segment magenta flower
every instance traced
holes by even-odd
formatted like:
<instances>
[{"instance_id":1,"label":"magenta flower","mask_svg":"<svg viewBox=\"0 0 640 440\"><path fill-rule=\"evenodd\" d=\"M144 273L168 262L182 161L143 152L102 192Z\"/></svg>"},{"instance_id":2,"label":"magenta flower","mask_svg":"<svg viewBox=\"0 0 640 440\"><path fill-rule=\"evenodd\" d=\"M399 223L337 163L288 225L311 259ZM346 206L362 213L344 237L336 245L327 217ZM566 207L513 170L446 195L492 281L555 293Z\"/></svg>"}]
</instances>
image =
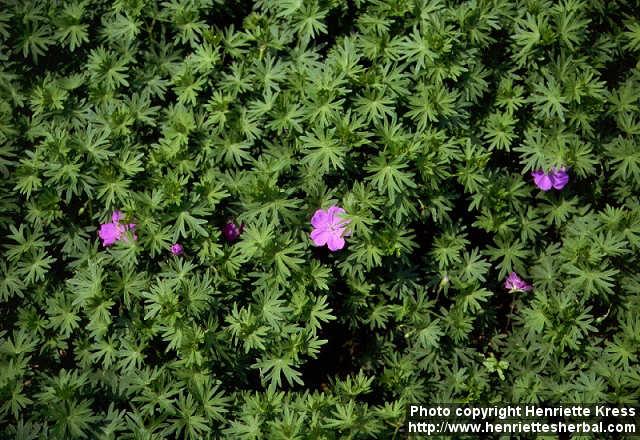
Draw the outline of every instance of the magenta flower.
<instances>
[{"instance_id":1,"label":"magenta flower","mask_svg":"<svg viewBox=\"0 0 640 440\"><path fill-rule=\"evenodd\" d=\"M563 188L568 183L569 177L565 167L557 168L553 167L548 174L541 170L537 170L531 173L535 183L541 190L546 191L550 190L552 188L559 190Z\"/></svg>"},{"instance_id":2,"label":"magenta flower","mask_svg":"<svg viewBox=\"0 0 640 440\"><path fill-rule=\"evenodd\" d=\"M553 184L550 177L545 173L541 170L537 170L531 173L533 177L535 183L538 188L544 191L547 191L552 188Z\"/></svg>"},{"instance_id":3,"label":"magenta flower","mask_svg":"<svg viewBox=\"0 0 640 440\"><path fill-rule=\"evenodd\" d=\"M99 236L102 240L105 247L113 245L116 241L120 240L124 231L124 227L117 223L106 223L101 225L99 232Z\"/></svg>"},{"instance_id":4,"label":"magenta flower","mask_svg":"<svg viewBox=\"0 0 640 440\"><path fill-rule=\"evenodd\" d=\"M174 243L170 248L171 251L173 255L178 255L182 254L184 250L182 245L178 243Z\"/></svg>"},{"instance_id":5,"label":"magenta flower","mask_svg":"<svg viewBox=\"0 0 640 440\"><path fill-rule=\"evenodd\" d=\"M504 285L505 289L509 290L510 292L514 292L518 291L523 292L532 290L532 286L520 278L515 272L511 272L506 279Z\"/></svg>"},{"instance_id":6,"label":"magenta flower","mask_svg":"<svg viewBox=\"0 0 640 440\"><path fill-rule=\"evenodd\" d=\"M136 225L132 223L128 224L121 224L120 221L123 217L122 211L114 211L112 214L112 222L108 223L102 224L98 233L99 237L102 241L103 246L107 247L112 245L119 240L127 238L125 232L134 229ZM133 239L137 241L137 236L134 232Z\"/></svg>"},{"instance_id":7,"label":"magenta flower","mask_svg":"<svg viewBox=\"0 0 640 440\"><path fill-rule=\"evenodd\" d=\"M565 167L558 168L560 169L553 168L550 176L551 178L553 187L557 190L561 189L567 184L569 180L569 176L567 172Z\"/></svg>"},{"instance_id":8,"label":"magenta flower","mask_svg":"<svg viewBox=\"0 0 640 440\"><path fill-rule=\"evenodd\" d=\"M349 221L341 217L346 213L344 209L337 206L331 206L327 211L318 208L311 219L311 223L314 228L310 236L316 246L323 246L326 244L331 251L341 250L345 244L344 236L350 235L346 228Z\"/></svg>"},{"instance_id":9,"label":"magenta flower","mask_svg":"<svg viewBox=\"0 0 640 440\"><path fill-rule=\"evenodd\" d=\"M239 226L232 222L228 222L224 227L222 231L223 235L227 241L231 242L234 241L242 234L244 227L242 224Z\"/></svg>"}]
</instances>

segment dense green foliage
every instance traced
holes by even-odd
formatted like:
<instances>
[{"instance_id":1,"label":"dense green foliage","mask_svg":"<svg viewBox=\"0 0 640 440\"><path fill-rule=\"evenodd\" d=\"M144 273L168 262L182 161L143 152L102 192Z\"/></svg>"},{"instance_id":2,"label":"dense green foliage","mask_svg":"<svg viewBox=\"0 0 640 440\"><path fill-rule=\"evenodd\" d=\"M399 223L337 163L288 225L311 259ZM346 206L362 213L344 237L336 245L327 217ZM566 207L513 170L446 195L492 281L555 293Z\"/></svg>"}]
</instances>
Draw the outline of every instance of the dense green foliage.
<instances>
[{"instance_id":1,"label":"dense green foliage","mask_svg":"<svg viewBox=\"0 0 640 440\"><path fill-rule=\"evenodd\" d=\"M255 3L213 0L0 0L0 437L26 439L214 439L392 438L401 434L408 402L603 402L637 404L640 391L640 2L636 0L259 0ZM345 248L335 253L311 244L309 220L316 210L335 204L346 208L352 232ZM103 248L96 231L119 208L136 227L138 238ZM541 192L532 182L530 171L567 165L571 180L562 191ZM535 287L531 292L506 292L502 282L514 270ZM220 232L228 220L246 225L239 240L228 243ZM181 257L168 252L174 241L185 246Z\"/></svg>"}]
</instances>

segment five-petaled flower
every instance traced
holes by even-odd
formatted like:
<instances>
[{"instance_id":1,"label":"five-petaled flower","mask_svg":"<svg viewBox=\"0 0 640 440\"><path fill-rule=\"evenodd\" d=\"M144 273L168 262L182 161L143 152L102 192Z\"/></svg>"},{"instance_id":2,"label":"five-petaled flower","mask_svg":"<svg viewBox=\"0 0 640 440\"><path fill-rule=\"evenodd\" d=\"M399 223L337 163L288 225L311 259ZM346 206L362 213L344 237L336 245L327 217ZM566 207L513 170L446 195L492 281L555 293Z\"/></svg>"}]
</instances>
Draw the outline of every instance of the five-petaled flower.
<instances>
[{"instance_id":1,"label":"five-petaled flower","mask_svg":"<svg viewBox=\"0 0 640 440\"><path fill-rule=\"evenodd\" d=\"M544 191L548 191L552 188L559 190L563 188L568 183L569 177L565 167L557 168L553 167L548 174L541 170L537 170L531 173L537 187Z\"/></svg>"},{"instance_id":2,"label":"five-petaled flower","mask_svg":"<svg viewBox=\"0 0 640 440\"><path fill-rule=\"evenodd\" d=\"M172 254L174 255L178 255L182 254L184 250L182 245L178 243L174 243L170 248Z\"/></svg>"},{"instance_id":3,"label":"five-petaled flower","mask_svg":"<svg viewBox=\"0 0 640 440\"><path fill-rule=\"evenodd\" d=\"M126 239L126 231L132 230L136 227L134 223L127 224L119 223L123 219L123 215L121 211L114 211L112 214L112 222L102 224L98 233L99 237L102 241L103 246L107 247L122 239ZM133 233L133 239L136 240L137 236Z\"/></svg>"},{"instance_id":4,"label":"five-petaled flower","mask_svg":"<svg viewBox=\"0 0 640 440\"><path fill-rule=\"evenodd\" d=\"M530 291L533 287L520 278L515 272L511 272L505 281L504 285L505 289L509 290L510 292L514 292L518 291L523 292Z\"/></svg>"},{"instance_id":5,"label":"five-petaled flower","mask_svg":"<svg viewBox=\"0 0 640 440\"><path fill-rule=\"evenodd\" d=\"M314 228L310 236L316 246L323 246L326 244L331 251L341 250L345 244L344 237L350 235L346 228L349 221L342 216L346 213L344 209L334 205L326 210L318 209L311 219L311 224Z\"/></svg>"}]
</instances>

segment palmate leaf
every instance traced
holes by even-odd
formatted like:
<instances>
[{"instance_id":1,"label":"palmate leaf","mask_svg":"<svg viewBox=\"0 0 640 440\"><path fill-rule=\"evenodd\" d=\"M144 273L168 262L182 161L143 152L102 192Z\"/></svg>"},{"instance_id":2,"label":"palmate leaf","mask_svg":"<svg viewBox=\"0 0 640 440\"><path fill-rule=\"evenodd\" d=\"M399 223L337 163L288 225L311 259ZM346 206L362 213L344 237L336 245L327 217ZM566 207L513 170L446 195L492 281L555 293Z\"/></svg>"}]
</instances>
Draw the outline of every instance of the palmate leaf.
<instances>
[{"instance_id":1,"label":"palmate leaf","mask_svg":"<svg viewBox=\"0 0 640 440\"><path fill-rule=\"evenodd\" d=\"M48 47L52 45L54 41L52 37L50 27L46 25L40 26L30 25L22 34L18 42L17 48L22 51L24 57L30 56L37 64L38 59L44 55Z\"/></svg>"},{"instance_id":2,"label":"palmate leaf","mask_svg":"<svg viewBox=\"0 0 640 440\"><path fill-rule=\"evenodd\" d=\"M385 155L378 155L373 162L365 167L366 172L374 173L368 178L380 193L386 193L393 202L397 195L411 188L416 188L415 178L414 173L402 171L409 166L402 162L401 158L397 157L390 161Z\"/></svg>"},{"instance_id":3,"label":"palmate leaf","mask_svg":"<svg viewBox=\"0 0 640 440\"><path fill-rule=\"evenodd\" d=\"M283 438L300 436L305 431L306 415L289 409L289 407L285 407L281 417L268 423L270 428L268 435L271 438Z\"/></svg>"},{"instance_id":4,"label":"palmate leaf","mask_svg":"<svg viewBox=\"0 0 640 440\"><path fill-rule=\"evenodd\" d=\"M563 121L567 108L568 98L564 97L560 84L558 84L555 78L551 76L546 76L544 81L537 82L534 88L534 92L528 100L533 103L538 117L542 119L549 119L556 117Z\"/></svg>"},{"instance_id":5,"label":"palmate leaf","mask_svg":"<svg viewBox=\"0 0 640 440\"><path fill-rule=\"evenodd\" d=\"M389 318L391 314L391 309L389 305L379 304L373 307L368 317L364 322L367 322L372 330L378 328L386 328Z\"/></svg>"},{"instance_id":6,"label":"palmate leaf","mask_svg":"<svg viewBox=\"0 0 640 440\"><path fill-rule=\"evenodd\" d=\"M508 113L503 114L492 114L487 120L487 125L484 138L489 142L489 147L508 151L511 144L515 138L514 127L517 121Z\"/></svg>"},{"instance_id":7,"label":"palmate leaf","mask_svg":"<svg viewBox=\"0 0 640 440\"><path fill-rule=\"evenodd\" d=\"M465 159L464 166L460 163L456 175L459 182L464 185L465 191L471 193L479 192L481 188L485 186L489 181L482 171L483 165L489 157L488 155L472 145L471 140L467 139L465 143L464 151Z\"/></svg>"},{"instance_id":8,"label":"palmate leaf","mask_svg":"<svg viewBox=\"0 0 640 440\"><path fill-rule=\"evenodd\" d=\"M96 342L92 345L92 349L91 360L95 363L99 362L102 367L107 369L110 368L115 361L117 357L118 351L118 345L115 341L110 338L105 339L101 339Z\"/></svg>"},{"instance_id":9,"label":"palmate leaf","mask_svg":"<svg viewBox=\"0 0 640 440\"><path fill-rule=\"evenodd\" d=\"M577 378L574 387L573 398L579 401L599 401L605 397L605 388L606 390L605 380L601 377L597 376L595 372L591 371L592 372L582 372Z\"/></svg>"},{"instance_id":10,"label":"palmate leaf","mask_svg":"<svg viewBox=\"0 0 640 440\"><path fill-rule=\"evenodd\" d=\"M608 362L621 365L627 369L639 359L636 353L636 348L631 341L621 340L620 336L615 336L613 342L606 341L605 355Z\"/></svg>"},{"instance_id":11,"label":"palmate leaf","mask_svg":"<svg viewBox=\"0 0 640 440\"><path fill-rule=\"evenodd\" d=\"M165 430L166 435L174 434L182 438L193 439L193 440L202 438L203 434L208 431L207 419L199 413L197 403L191 394L187 392L186 397L181 392L178 397L177 408L177 417L173 418L172 421Z\"/></svg>"},{"instance_id":12,"label":"palmate leaf","mask_svg":"<svg viewBox=\"0 0 640 440\"><path fill-rule=\"evenodd\" d=\"M229 427L224 430L225 434L243 440L256 440L262 437L262 433L263 419L257 414L244 414L241 417L231 422Z\"/></svg>"},{"instance_id":13,"label":"palmate leaf","mask_svg":"<svg viewBox=\"0 0 640 440\"><path fill-rule=\"evenodd\" d=\"M588 31L588 26L591 20L584 17L583 11L586 9L587 5L583 2L579 0L567 0L558 5L554 8L556 29L561 41L571 50L580 45L582 41L585 37Z\"/></svg>"},{"instance_id":14,"label":"palmate leaf","mask_svg":"<svg viewBox=\"0 0 640 440\"><path fill-rule=\"evenodd\" d=\"M438 319L435 319L417 333L417 339L420 345L425 348L436 348L439 346L439 342L440 338L445 334L441 327Z\"/></svg>"},{"instance_id":15,"label":"palmate leaf","mask_svg":"<svg viewBox=\"0 0 640 440\"><path fill-rule=\"evenodd\" d=\"M291 387L295 384L302 385L301 373L297 371L293 368L295 364L291 358L287 357L282 357L278 358L264 358L252 365L252 367L259 369L261 375L269 384L268 388L272 391L282 386L282 377L283 375L287 382Z\"/></svg>"},{"instance_id":16,"label":"palmate leaf","mask_svg":"<svg viewBox=\"0 0 640 440\"><path fill-rule=\"evenodd\" d=\"M129 14L117 13L104 21L105 27L105 35L108 41L114 43L127 44L134 40L136 36L140 33L142 26L142 22Z\"/></svg>"},{"instance_id":17,"label":"palmate leaf","mask_svg":"<svg viewBox=\"0 0 640 440\"><path fill-rule=\"evenodd\" d=\"M460 96L457 91L448 89L442 85L426 85L421 83L418 87L417 93L409 98L409 106L411 110L406 113L406 116L417 122L417 130L424 130L432 123L437 122L443 119L459 116L460 113L456 110L456 102Z\"/></svg>"},{"instance_id":18,"label":"palmate leaf","mask_svg":"<svg viewBox=\"0 0 640 440\"><path fill-rule=\"evenodd\" d=\"M353 400L349 400L345 405L341 403L337 404L331 418L327 418L325 422L326 426L339 429L341 431L345 431L354 426L358 418L355 404Z\"/></svg>"},{"instance_id":19,"label":"palmate leaf","mask_svg":"<svg viewBox=\"0 0 640 440\"><path fill-rule=\"evenodd\" d=\"M80 21L85 11L83 3L74 3L66 5L58 19L58 29L55 36L63 45L68 46L72 52L83 44L89 41L88 29L89 25Z\"/></svg>"},{"instance_id":20,"label":"palmate leaf","mask_svg":"<svg viewBox=\"0 0 640 440\"><path fill-rule=\"evenodd\" d=\"M332 313L333 311L327 303L327 296L323 295L316 298L315 302L314 302L309 311L308 326L307 328L310 328L314 334L322 328L322 324L337 319Z\"/></svg>"},{"instance_id":21,"label":"palmate leaf","mask_svg":"<svg viewBox=\"0 0 640 440\"><path fill-rule=\"evenodd\" d=\"M583 293L587 295L610 295L614 293L613 289L615 281L614 277L620 272L616 269L597 270L592 268L584 268L568 263L563 269L567 274L571 276L568 281L568 287L577 293Z\"/></svg>"},{"instance_id":22,"label":"palmate leaf","mask_svg":"<svg viewBox=\"0 0 640 440\"><path fill-rule=\"evenodd\" d=\"M153 222L149 222L144 225L145 233L140 239L145 243L145 248L149 250L150 255L153 257L163 253L172 243L172 227L170 226L161 227Z\"/></svg>"},{"instance_id":23,"label":"palmate leaf","mask_svg":"<svg viewBox=\"0 0 640 440\"><path fill-rule=\"evenodd\" d=\"M246 219L250 219L254 222L260 223L265 222L272 225L276 224L282 220L293 221L298 217L302 202L300 199L290 198L292 191L277 190L274 188L269 188L269 190L263 189L265 193L261 193L258 199L250 203L247 203L247 209L245 213L237 219L242 222Z\"/></svg>"},{"instance_id":24,"label":"palmate leaf","mask_svg":"<svg viewBox=\"0 0 640 440\"><path fill-rule=\"evenodd\" d=\"M55 329L65 337L68 337L79 325L81 319L71 301L71 298L63 294L59 294L54 298L50 299L47 303L48 308L47 313L50 315L49 322L50 327Z\"/></svg>"},{"instance_id":25,"label":"palmate leaf","mask_svg":"<svg viewBox=\"0 0 640 440\"><path fill-rule=\"evenodd\" d=\"M125 56L119 56L115 53L103 47L99 47L92 50L88 59L87 68L94 83L102 83L107 89L114 90L121 86L128 86L129 82L127 80L129 76L127 72L127 66L129 59Z\"/></svg>"},{"instance_id":26,"label":"palmate leaf","mask_svg":"<svg viewBox=\"0 0 640 440\"><path fill-rule=\"evenodd\" d=\"M193 216L190 211L185 210L180 212L177 217L174 228L174 232L172 240L175 243L180 237L185 238L197 234L201 236L208 237L208 233L202 225L207 223L207 221ZM193 212L197 215L205 214L209 213L205 210L196 208ZM189 228L187 232L186 225Z\"/></svg>"},{"instance_id":27,"label":"palmate leaf","mask_svg":"<svg viewBox=\"0 0 640 440\"><path fill-rule=\"evenodd\" d=\"M119 347L117 354L118 359L117 362L118 368L125 373L131 373L141 368L144 364L146 356L144 353L147 344L142 342L138 343L126 339L124 339Z\"/></svg>"},{"instance_id":28,"label":"palmate leaf","mask_svg":"<svg viewBox=\"0 0 640 440\"><path fill-rule=\"evenodd\" d=\"M635 51L640 51L640 23L631 21L626 26L627 31L624 34L627 40L626 46L625 47L630 50Z\"/></svg>"},{"instance_id":29,"label":"palmate leaf","mask_svg":"<svg viewBox=\"0 0 640 440\"><path fill-rule=\"evenodd\" d=\"M69 288L75 297L73 304L83 307L90 301L101 296L102 290L102 284L106 276L103 266L100 260L92 260L87 261L87 266L78 270L72 278L67 281Z\"/></svg>"},{"instance_id":30,"label":"palmate leaf","mask_svg":"<svg viewBox=\"0 0 640 440\"><path fill-rule=\"evenodd\" d=\"M638 185L640 185L640 151L637 147L636 143L629 139L619 137L607 145L606 151L611 160L614 170L613 177L622 180L633 180Z\"/></svg>"},{"instance_id":31,"label":"palmate leaf","mask_svg":"<svg viewBox=\"0 0 640 440\"><path fill-rule=\"evenodd\" d=\"M245 259L249 259L257 254L261 254L272 244L275 237L275 229L273 224L265 222L258 222L248 225L242 235L242 239L237 246L239 250Z\"/></svg>"},{"instance_id":32,"label":"palmate leaf","mask_svg":"<svg viewBox=\"0 0 640 440\"><path fill-rule=\"evenodd\" d=\"M368 269L381 266L382 264L382 258L384 254L383 250L374 243L369 241L365 242L361 242L354 246L346 261L351 264L355 263L364 265ZM348 266L344 266L345 269L348 269Z\"/></svg>"},{"instance_id":33,"label":"palmate leaf","mask_svg":"<svg viewBox=\"0 0 640 440\"><path fill-rule=\"evenodd\" d=\"M21 224L19 228L16 228L12 225L8 226L11 232L7 237L16 242L15 244L8 245L5 254L8 258L15 261L25 255L35 252L41 253L49 243L49 242L44 239L41 228L38 228L33 231L31 231Z\"/></svg>"},{"instance_id":34,"label":"palmate leaf","mask_svg":"<svg viewBox=\"0 0 640 440\"><path fill-rule=\"evenodd\" d=\"M54 435L62 437L79 438L86 438L91 431L92 426L100 419L95 415L91 409L91 402L86 400L78 402L74 400L68 400L61 404L57 405L53 411L56 416L56 421L51 430Z\"/></svg>"},{"instance_id":35,"label":"palmate leaf","mask_svg":"<svg viewBox=\"0 0 640 440\"><path fill-rule=\"evenodd\" d=\"M10 395L10 398L0 406L0 414L6 414L10 411L13 417L17 419L22 412L29 406L34 402L27 397L24 391L22 383L17 382L15 385Z\"/></svg>"},{"instance_id":36,"label":"palmate leaf","mask_svg":"<svg viewBox=\"0 0 640 440\"><path fill-rule=\"evenodd\" d=\"M334 170L344 168L346 156L348 150L347 146L340 144L339 140L334 137L335 129L331 130L314 130L312 135L300 136L304 146L302 151L305 155L302 159L302 164L307 164L312 168L318 168L321 174Z\"/></svg>"},{"instance_id":37,"label":"palmate leaf","mask_svg":"<svg viewBox=\"0 0 640 440\"><path fill-rule=\"evenodd\" d=\"M239 308L235 302L229 314L226 318L226 322L235 344L242 342L246 353L255 349L266 350L266 337L271 329L264 325L259 325L260 321L259 317L247 308Z\"/></svg>"},{"instance_id":38,"label":"palmate leaf","mask_svg":"<svg viewBox=\"0 0 640 440\"><path fill-rule=\"evenodd\" d=\"M153 284L148 292L142 292L141 297L145 299L145 308L147 312L144 316L144 320L152 319L156 316L170 314L175 311L179 300L179 296L174 291L175 284L165 280L159 280L158 282Z\"/></svg>"},{"instance_id":39,"label":"palmate leaf","mask_svg":"<svg viewBox=\"0 0 640 440\"><path fill-rule=\"evenodd\" d=\"M305 243L296 243L288 246L274 253L273 260L275 264L276 271L284 280L291 275L291 271L299 271L301 268L301 264L306 261L302 258L303 255L302 250L306 248Z\"/></svg>"},{"instance_id":40,"label":"palmate leaf","mask_svg":"<svg viewBox=\"0 0 640 440\"><path fill-rule=\"evenodd\" d=\"M354 102L357 106L357 111L366 117L367 122L384 119L386 117L394 117L394 101L386 96L379 90L369 90L362 95L357 97Z\"/></svg>"},{"instance_id":41,"label":"palmate leaf","mask_svg":"<svg viewBox=\"0 0 640 440\"><path fill-rule=\"evenodd\" d=\"M542 332L551 324L551 321L539 304L534 304L533 307L524 308L520 314L522 323L523 323L529 334L533 336Z\"/></svg>"},{"instance_id":42,"label":"palmate leaf","mask_svg":"<svg viewBox=\"0 0 640 440\"><path fill-rule=\"evenodd\" d=\"M12 332L12 337L10 338L4 339L0 345L0 352L8 355L12 357L17 357L24 354L28 354L34 351L38 345L40 338L33 334L23 329L20 329ZM5 335L3 333L0 337Z\"/></svg>"},{"instance_id":43,"label":"palmate leaf","mask_svg":"<svg viewBox=\"0 0 640 440\"><path fill-rule=\"evenodd\" d=\"M413 30L410 36L408 36L399 44L399 48L407 59L409 61L414 63L416 71L419 71L432 64L439 55L433 47L433 43L430 38L431 34L423 29L419 29L416 25Z\"/></svg>"},{"instance_id":44,"label":"palmate leaf","mask_svg":"<svg viewBox=\"0 0 640 440\"><path fill-rule=\"evenodd\" d=\"M518 51L514 51L514 59L518 67L525 65L529 59L533 57L535 51L539 45L552 35L552 32L549 23L548 15L543 13L533 15L527 12L526 17L518 19L513 37L514 41L517 47Z\"/></svg>"},{"instance_id":45,"label":"palmate leaf","mask_svg":"<svg viewBox=\"0 0 640 440\"><path fill-rule=\"evenodd\" d=\"M0 302L4 302L14 296L23 297L25 286L22 279L18 275L17 269L13 266L9 265L4 261L0 261Z\"/></svg>"},{"instance_id":46,"label":"palmate leaf","mask_svg":"<svg viewBox=\"0 0 640 440\"><path fill-rule=\"evenodd\" d=\"M257 307L261 313L261 319L275 329L279 329L280 325L286 321L285 316L292 311L291 307L286 305L286 301L276 296L276 294L270 294L266 293L262 295L259 295Z\"/></svg>"},{"instance_id":47,"label":"palmate leaf","mask_svg":"<svg viewBox=\"0 0 640 440\"><path fill-rule=\"evenodd\" d=\"M497 246L488 248L485 252L493 261L499 261L497 266L500 270L498 278L502 279L507 273L515 271L523 274L525 266L523 260L530 253L525 250L524 244L517 240L496 238L495 242Z\"/></svg>"},{"instance_id":48,"label":"palmate leaf","mask_svg":"<svg viewBox=\"0 0 640 440\"><path fill-rule=\"evenodd\" d=\"M604 233L599 233L593 237L594 244L598 249L599 251L608 256L621 256L630 253L628 247L629 243L621 236L608 231L605 235Z\"/></svg>"},{"instance_id":49,"label":"palmate leaf","mask_svg":"<svg viewBox=\"0 0 640 440\"><path fill-rule=\"evenodd\" d=\"M228 407L232 399L228 396L226 396L224 391L220 390L220 386L212 384L210 380L206 379L199 391L199 399L204 413L209 420L215 420L221 422L225 422L225 417L229 411Z\"/></svg>"},{"instance_id":50,"label":"palmate leaf","mask_svg":"<svg viewBox=\"0 0 640 440\"><path fill-rule=\"evenodd\" d=\"M462 264L460 270L460 277L462 281L467 282L476 280L479 281L486 281L485 275L488 271L491 265L482 258L479 254L479 250L475 247L470 253L466 252L463 253Z\"/></svg>"},{"instance_id":51,"label":"palmate leaf","mask_svg":"<svg viewBox=\"0 0 640 440\"><path fill-rule=\"evenodd\" d=\"M640 98L640 90L638 90L637 83L630 79L623 83L616 89L610 92L608 97L611 104L611 112L618 115L626 113L630 113L633 114L638 111L638 101Z\"/></svg>"},{"instance_id":52,"label":"palmate leaf","mask_svg":"<svg viewBox=\"0 0 640 440\"><path fill-rule=\"evenodd\" d=\"M129 188L131 180L123 178L119 176L113 176L102 176L98 179L100 183L98 187L97 195L102 202L109 208L126 204L127 200L131 198L131 192Z\"/></svg>"},{"instance_id":53,"label":"palmate leaf","mask_svg":"<svg viewBox=\"0 0 640 440\"><path fill-rule=\"evenodd\" d=\"M433 251L431 251L438 263L439 268L443 269L449 266L453 263L461 261L460 255L461 253L469 243L462 231L455 229L446 232L435 238Z\"/></svg>"},{"instance_id":54,"label":"palmate leaf","mask_svg":"<svg viewBox=\"0 0 640 440\"><path fill-rule=\"evenodd\" d=\"M321 34L326 34L328 29L324 21L327 14L327 10L320 9L317 3L303 3L302 7L297 12L294 19L294 29L300 34L302 43L305 43Z\"/></svg>"},{"instance_id":55,"label":"palmate leaf","mask_svg":"<svg viewBox=\"0 0 640 440\"><path fill-rule=\"evenodd\" d=\"M465 314L469 311L473 313L477 313L483 309L484 305L493 294L486 289L482 288L478 289L474 289L469 293L463 296L460 302L462 310Z\"/></svg>"}]
</instances>

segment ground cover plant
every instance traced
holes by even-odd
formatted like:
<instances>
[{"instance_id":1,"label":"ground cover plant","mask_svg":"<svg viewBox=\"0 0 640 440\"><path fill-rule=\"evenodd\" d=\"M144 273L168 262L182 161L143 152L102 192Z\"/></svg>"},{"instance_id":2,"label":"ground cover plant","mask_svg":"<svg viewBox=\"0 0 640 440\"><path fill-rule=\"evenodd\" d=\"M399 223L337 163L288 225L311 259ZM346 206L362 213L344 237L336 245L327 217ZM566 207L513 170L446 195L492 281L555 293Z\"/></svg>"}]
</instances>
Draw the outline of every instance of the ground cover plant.
<instances>
[{"instance_id":1,"label":"ground cover plant","mask_svg":"<svg viewBox=\"0 0 640 440\"><path fill-rule=\"evenodd\" d=\"M640 191L640 2L597 0L259 0L255 2L199 0L0 0L0 437L23 439L330 439L401 438L407 404L419 402L580 402L637 405L640 389Z\"/></svg>"}]
</instances>

